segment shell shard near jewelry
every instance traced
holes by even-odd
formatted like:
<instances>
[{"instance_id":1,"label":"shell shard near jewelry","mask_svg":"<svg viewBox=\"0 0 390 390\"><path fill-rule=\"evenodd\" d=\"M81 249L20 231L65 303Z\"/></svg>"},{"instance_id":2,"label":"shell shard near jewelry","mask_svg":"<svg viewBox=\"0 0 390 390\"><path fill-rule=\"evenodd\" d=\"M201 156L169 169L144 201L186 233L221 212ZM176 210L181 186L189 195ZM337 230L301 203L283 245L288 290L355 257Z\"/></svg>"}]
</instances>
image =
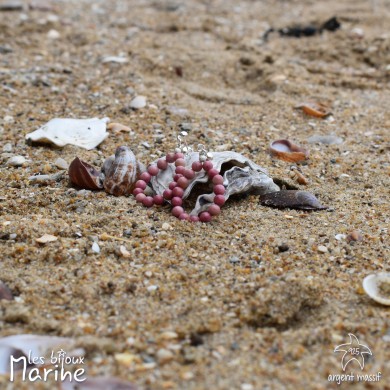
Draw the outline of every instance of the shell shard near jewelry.
<instances>
[{"instance_id":1,"label":"shell shard near jewelry","mask_svg":"<svg viewBox=\"0 0 390 390\"><path fill-rule=\"evenodd\" d=\"M314 195L309 192L305 191L295 190L281 190L281 191L264 194L260 196L260 203L263 205L280 208L287 208L309 210L323 210L328 208L322 205Z\"/></svg>"},{"instance_id":2,"label":"shell shard near jewelry","mask_svg":"<svg viewBox=\"0 0 390 390\"><path fill-rule=\"evenodd\" d=\"M141 167L136 160L134 153L127 146L121 146L116 149L114 159L112 156L107 159L106 160L103 165L103 171L105 175L104 183L104 187L107 192L116 196L127 195L131 194L141 170Z\"/></svg>"},{"instance_id":3,"label":"shell shard near jewelry","mask_svg":"<svg viewBox=\"0 0 390 390\"><path fill-rule=\"evenodd\" d=\"M99 190L103 188L103 175L92 166L76 157L71 163L68 170L69 177L71 182L79 187L84 189L95 190Z\"/></svg>"},{"instance_id":4,"label":"shell shard near jewelry","mask_svg":"<svg viewBox=\"0 0 390 390\"><path fill-rule=\"evenodd\" d=\"M363 288L367 295L371 297L375 301L383 305L390 306L390 273L379 273L377 274L372 274L366 277L363 281Z\"/></svg>"}]
</instances>

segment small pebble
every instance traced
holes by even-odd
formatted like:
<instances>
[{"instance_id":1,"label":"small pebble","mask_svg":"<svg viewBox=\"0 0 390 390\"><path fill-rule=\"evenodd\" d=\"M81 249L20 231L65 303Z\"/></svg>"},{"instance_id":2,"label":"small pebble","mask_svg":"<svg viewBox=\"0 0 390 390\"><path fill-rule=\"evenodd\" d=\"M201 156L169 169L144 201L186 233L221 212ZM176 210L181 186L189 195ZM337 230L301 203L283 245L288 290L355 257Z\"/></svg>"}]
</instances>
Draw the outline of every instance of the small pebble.
<instances>
[{"instance_id":1,"label":"small pebble","mask_svg":"<svg viewBox=\"0 0 390 390\"><path fill-rule=\"evenodd\" d=\"M323 253L327 253L328 251L327 247L323 246L324 245L319 245L317 248L318 252Z\"/></svg>"},{"instance_id":2,"label":"small pebble","mask_svg":"<svg viewBox=\"0 0 390 390\"><path fill-rule=\"evenodd\" d=\"M7 115L3 117L3 119L5 123L9 123L9 124L14 122L14 120L13 116Z\"/></svg>"},{"instance_id":3,"label":"small pebble","mask_svg":"<svg viewBox=\"0 0 390 390\"><path fill-rule=\"evenodd\" d=\"M229 260L230 263L235 264L240 262L239 258L236 256L232 256Z\"/></svg>"},{"instance_id":4,"label":"small pebble","mask_svg":"<svg viewBox=\"0 0 390 390\"><path fill-rule=\"evenodd\" d=\"M359 231L355 230L354 230L350 232L346 238L347 242L356 241L363 241L363 237Z\"/></svg>"},{"instance_id":5,"label":"small pebble","mask_svg":"<svg viewBox=\"0 0 390 390\"><path fill-rule=\"evenodd\" d=\"M341 241L345 239L346 237L346 235L344 234L336 234L335 237L336 240Z\"/></svg>"},{"instance_id":6,"label":"small pebble","mask_svg":"<svg viewBox=\"0 0 390 390\"><path fill-rule=\"evenodd\" d=\"M60 38L60 33L56 30L52 29L48 31L47 36L49 39L53 39L54 40Z\"/></svg>"},{"instance_id":7,"label":"small pebble","mask_svg":"<svg viewBox=\"0 0 390 390\"><path fill-rule=\"evenodd\" d=\"M136 96L130 103L130 108L135 109L135 110L138 109L144 108L146 105L146 97L144 96L138 95L140 96Z\"/></svg>"},{"instance_id":8,"label":"small pebble","mask_svg":"<svg viewBox=\"0 0 390 390\"><path fill-rule=\"evenodd\" d=\"M162 348L163 349L158 350L157 355L156 354L157 359L160 364L164 364L172 360L174 356L172 352L170 350Z\"/></svg>"},{"instance_id":9,"label":"small pebble","mask_svg":"<svg viewBox=\"0 0 390 390\"><path fill-rule=\"evenodd\" d=\"M27 160L22 156L17 155L19 156L14 156L10 158L7 162L7 164L8 166L19 167L23 165Z\"/></svg>"},{"instance_id":10,"label":"small pebble","mask_svg":"<svg viewBox=\"0 0 390 390\"><path fill-rule=\"evenodd\" d=\"M122 257L126 258L130 258L131 257L131 253L127 250L125 246L121 245L119 249Z\"/></svg>"},{"instance_id":11,"label":"small pebble","mask_svg":"<svg viewBox=\"0 0 390 390\"><path fill-rule=\"evenodd\" d=\"M8 153L12 152L13 148L11 143L6 143L3 147L3 152Z\"/></svg>"},{"instance_id":12,"label":"small pebble","mask_svg":"<svg viewBox=\"0 0 390 390\"><path fill-rule=\"evenodd\" d=\"M159 287L155 285L151 285L147 287L147 291L149 292L153 292L157 290L158 288Z\"/></svg>"},{"instance_id":13,"label":"small pebble","mask_svg":"<svg viewBox=\"0 0 390 390\"><path fill-rule=\"evenodd\" d=\"M63 159L61 158L57 158L54 163L55 166L60 169L64 169L65 170L69 168L69 164Z\"/></svg>"},{"instance_id":14,"label":"small pebble","mask_svg":"<svg viewBox=\"0 0 390 390\"><path fill-rule=\"evenodd\" d=\"M282 244L278 246L279 253L280 252L285 252L289 250L289 246L286 244Z\"/></svg>"},{"instance_id":15,"label":"small pebble","mask_svg":"<svg viewBox=\"0 0 390 390\"><path fill-rule=\"evenodd\" d=\"M100 253L100 248L99 246L95 241L92 246L92 251L96 253Z\"/></svg>"},{"instance_id":16,"label":"small pebble","mask_svg":"<svg viewBox=\"0 0 390 390\"><path fill-rule=\"evenodd\" d=\"M168 223L163 223L162 226L162 230L173 230L172 226Z\"/></svg>"}]
</instances>

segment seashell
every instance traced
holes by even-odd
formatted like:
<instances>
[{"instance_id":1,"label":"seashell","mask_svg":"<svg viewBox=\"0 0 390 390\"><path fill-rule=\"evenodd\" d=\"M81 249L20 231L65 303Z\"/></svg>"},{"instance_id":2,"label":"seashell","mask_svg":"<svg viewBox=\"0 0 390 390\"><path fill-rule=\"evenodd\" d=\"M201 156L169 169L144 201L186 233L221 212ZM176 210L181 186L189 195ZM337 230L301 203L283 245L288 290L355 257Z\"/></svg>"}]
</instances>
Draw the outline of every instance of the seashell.
<instances>
[{"instance_id":1,"label":"seashell","mask_svg":"<svg viewBox=\"0 0 390 390\"><path fill-rule=\"evenodd\" d=\"M130 108L131 108L135 110L143 108L146 106L146 97L141 95L137 96L130 102Z\"/></svg>"},{"instance_id":2,"label":"seashell","mask_svg":"<svg viewBox=\"0 0 390 390\"><path fill-rule=\"evenodd\" d=\"M367 295L377 302L383 305L390 306L390 273L380 273L376 274L372 274L364 278L363 283L363 288Z\"/></svg>"},{"instance_id":3,"label":"seashell","mask_svg":"<svg viewBox=\"0 0 390 390\"><path fill-rule=\"evenodd\" d=\"M297 190L281 190L281 191L270 193L265 194L260 196L260 203L264 205L273 207L282 208L287 208L309 210L320 210L327 209L327 207L320 204L317 198L312 194L310 192Z\"/></svg>"},{"instance_id":4,"label":"seashell","mask_svg":"<svg viewBox=\"0 0 390 390\"><path fill-rule=\"evenodd\" d=\"M325 118L325 117L330 115L331 113L328 106L322 103L316 102L306 102L294 107L297 109L302 109L307 115L312 116L319 118Z\"/></svg>"},{"instance_id":5,"label":"seashell","mask_svg":"<svg viewBox=\"0 0 390 390\"><path fill-rule=\"evenodd\" d=\"M26 135L26 139L31 142L48 143L54 144L60 147L70 144L84 148L88 150L92 149L99 145L109 135L106 130L106 124L109 120L109 118L97 119L99 118L83 119L56 118L51 120L39 129Z\"/></svg>"},{"instance_id":6,"label":"seashell","mask_svg":"<svg viewBox=\"0 0 390 390\"><path fill-rule=\"evenodd\" d=\"M295 180L296 180L298 184L303 185L307 185L309 182L307 178L296 168L298 167L291 167L291 177Z\"/></svg>"},{"instance_id":7,"label":"seashell","mask_svg":"<svg viewBox=\"0 0 390 390\"><path fill-rule=\"evenodd\" d=\"M127 195L131 194L135 186L135 184L141 172L142 167L136 160L136 158L132 151L127 146L121 146L116 149L115 156L108 157L103 165L103 170L105 177L103 184L106 191L116 196Z\"/></svg>"},{"instance_id":8,"label":"seashell","mask_svg":"<svg viewBox=\"0 0 390 390\"><path fill-rule=\"evenodd\" d=\"M270 153L275 157L282 160L290 162L297 162L306 160L309 156L309 151L295 144L288 140L278 140L271 143L270 148Z\"/></svg>"},{"instance_id":9,"label":"seashell","mask_svg":"<svg viewBox=\"0 0 390 390\"><path fill-rule=\"evenodd\" d=\"M92 166L76 157L70 165L68 170L70 181L74 184L83 189L98 190L103 188L102 177L101 173Z\"/></svg>"},{"instance_id":10,"label":"seashell","mask_svg":"<svg viewBox=\"0 0 390 390\"><path fill-rule=\"evenodd\" d=\"M21 156L17 155L19 156L14 156L9 159L6 164L9 166L15 167L19 167L23 166L23 164L27 161L25 157Z\"/></svg>"},{"instance_id":11,"label":"seashell","mask_svg":"<svg viewBox=\"0 0 390 390\"><path fill-rule=\"evenodd\" d=\"M245 194L250 193L259 195L269 192L279 191L279 186L275 184L270 176L268 175L266 170L241 154L229 151L222 152L213 152L213 162L214 168L220 171L224 178L225 196L226 201L231 196L237 194ZM173 164L169 164L167 169L152 177L150 184L155 194L161 195L172 180L175 168ZM214 193L200 195L197 199L195 206L190 215L196 215L205 210L213 203ZM195 177L189 184L184 192L183 199L187 199L195 185L208 182L208 175L203 171L196 173ZM199 161L199 152L192 152L185 155L186 166L191 166L193 162ZM155 164L157 160L153 164Z\"/></svg>"},{"instance_id":12,"label":"seashell","mask_svg":"<svg viewBox=\"0 0 390 390\"><path fill-rule=\"evenodd\" d=\"M111 123L107 125L107 129L110 130L111 130L115 133L124 132L131 132L131 128L120 123Z\"/></svg>"}]
</instances>

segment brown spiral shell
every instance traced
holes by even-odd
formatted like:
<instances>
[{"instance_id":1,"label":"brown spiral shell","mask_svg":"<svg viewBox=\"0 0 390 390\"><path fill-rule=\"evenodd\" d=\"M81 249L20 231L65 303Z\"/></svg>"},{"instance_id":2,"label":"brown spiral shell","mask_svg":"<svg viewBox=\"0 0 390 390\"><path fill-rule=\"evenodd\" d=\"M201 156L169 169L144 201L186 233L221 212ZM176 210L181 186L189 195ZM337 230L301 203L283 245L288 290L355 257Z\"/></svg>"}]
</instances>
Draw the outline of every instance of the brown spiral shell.
<instances>
[{"instance_id":1,"label":"brown spiral shell","mask_svg":"<svg viewBox=\"0 0 390 390\"><path fill-rule=\"evenodd\" d=\"M132 151L127 146L119 146L116 150L114 159L108 157L103 166L103 170L105 174L105 179L103 183L104 187L107 192L116 196L126 195L130 195L132 192L138 179L140 172L140 165L137 163L136 158Z\"/></svg>"},{"instance_id":2,"label":"brown spiral shell","mask_svg":"<svg viewBox=\"0 0 390 390\"><path fill-rule=\"evenodd\" d=\"M98 190L103 188L103 185L100 172L98 171L92 166L76 157L71 163L68 170L69 177L71 182L81 188L85 189L94 190Z\"/></svg>"}]
</instances>

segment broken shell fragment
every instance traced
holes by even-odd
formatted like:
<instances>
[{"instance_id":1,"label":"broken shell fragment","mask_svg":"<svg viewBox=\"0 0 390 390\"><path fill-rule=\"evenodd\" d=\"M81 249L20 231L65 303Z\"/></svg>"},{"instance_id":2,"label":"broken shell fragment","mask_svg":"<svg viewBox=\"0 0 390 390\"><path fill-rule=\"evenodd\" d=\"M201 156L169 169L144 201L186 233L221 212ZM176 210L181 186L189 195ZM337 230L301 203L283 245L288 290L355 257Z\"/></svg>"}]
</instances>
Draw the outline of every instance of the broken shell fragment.
<instances>
[{"instance_id":1,"label":"broken shell fragment","mask_svg":"<svg viewBox=\"0 0 390 390\"><path fill-rule=\"evenodd\" d=\"M120 123L111 123L107 125L107 129L110 130L111 130L115 133L124 132L131 132L131 128Z\"/></svg>"},{"instance_id":2,"label":"broken shell fragment","mask_svg":"<svg viewBox=\"0 0 390 390\"><path fill-rule=\"evenodd\" d=\"M263 205L280 208L287 208L309 210L323 210L328 208L322 205L314 195L309 192L305 191L295 190L282 190L277 192L267 193L260 196L260 203Z\"/></svg>"},{"instance_id":3,"label":"broken shell fragment","mask_svg":"<svg viewBox=\"0 0 390 390\"><path fill-rule=\"evenodd\" d=\"M103 165L105 177L103 184L106 191L116 196L129 195L132 193L141 170L140 164L136 160L136 158L132 151L127 146L119 146L116 151L114 158L110 157L105 161Z\"/></svg>"},{"instance_id":4,"label":"broken shell fragment","mask_svg":"<svg viewBox=\"0 0 390 390\"><path fill-rule=\"evenodd\" d=\"M390 273L380 273L376 274L372 274L364 278L363 283L363 288L367 295L377 302L383 305L390 306Z\"/></svg>"},{"instance_id":5,"label":"broken shell fragment","mask_svg":"<svg viewBox=\"0 0 390 390\"><path fill-rule=\"evenodd\" d=\"M271 143L270 147L270 151L271 155L279 159L289 162L297 162L306 160L309 156L309 151L295 144L288 140L278 140Z\"/></svg>"},{"instance_id":6,"label":"broken shell fragment","mask_svg":"<svg viewBox=\"0 0 390 390\"><path fill-rule=\"evenodd\" d=\"M306 102L294 107L297 109L303 109L301 110L307 114L307 115L312 116L319 118L325 118L325 117L330 115L331 113L328 106L322 103L316 102Z\"/></svg>"},{"instance_id":7,"label":"broken shell fragment","mask_svg":"<svg viewBox=\"0 0 390 390\"><path fill-rule=\"evenodd\" d=\"M70 165L68 170L70 181L74 184L81 188L85 189L94 190L98 190L103 188L101 173L92 166L76 157Z\"/></svg>"},{"instance_id":8,"label":"broken shell fragment","mask_svg":"<svg viewBox=\"0 0 390 390\"><path fill-rule=\"evenodd\" d=\"M99 145L108 135L106 128L106 124L109 120L109 118L97 119L99 118L83 119L56 118L51 120L39 129L26 135L27 141L41 143L49 143L54 144L60 147L70 144L84 148L88 150L92 149Z\"/></svg>"}]
</instances>

